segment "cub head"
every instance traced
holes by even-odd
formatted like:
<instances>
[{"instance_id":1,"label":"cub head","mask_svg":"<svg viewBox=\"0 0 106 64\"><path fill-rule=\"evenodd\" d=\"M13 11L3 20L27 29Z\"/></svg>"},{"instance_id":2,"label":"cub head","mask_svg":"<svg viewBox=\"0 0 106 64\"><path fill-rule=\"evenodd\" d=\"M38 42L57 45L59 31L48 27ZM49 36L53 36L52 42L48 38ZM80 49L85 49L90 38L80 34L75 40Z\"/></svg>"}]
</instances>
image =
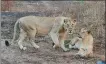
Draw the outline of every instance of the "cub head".
<instances>
[{"instance_id":1,"label":"cub head","mask_svg":"<svg viewBox=\"0 0 106 64\"><path fill-rule=\"evenodd\" d=\"M92 31L85 29L87 28L82 28L80 32L80 36L83 38L85 34L90 34L91 32Z\"/></svg>"}]
</instances>

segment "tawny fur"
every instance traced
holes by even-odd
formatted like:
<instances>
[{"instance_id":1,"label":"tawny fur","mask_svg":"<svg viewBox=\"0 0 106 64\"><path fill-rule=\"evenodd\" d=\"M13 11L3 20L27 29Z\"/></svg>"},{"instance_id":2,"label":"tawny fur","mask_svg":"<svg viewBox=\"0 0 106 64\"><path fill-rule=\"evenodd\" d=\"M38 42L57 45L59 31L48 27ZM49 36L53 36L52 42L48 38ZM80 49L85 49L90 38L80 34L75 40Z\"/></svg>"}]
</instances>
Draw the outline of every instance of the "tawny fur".
<instances>
[{"instance_id":1,"label":"tawny fur","mask_svg":"<svg viewBox=\"0 0 106 64\"><path fill-rule=\"evenodd\" d=\"M53 41L53 43L56 45L52 46L55 48L56 46L60 46L62 49L66 51L65 47L64 46L64 36L60 36L62 37L58 36L61 34L62 35L66 35L66 31L67 33L70 29L70 27L73 28L75 27L76 23L75 19L72 19L68 17L46 17L32 16L25 16L27 17L23 17L17 20L16 24L15 22L14 31L14 35L12 41L13 43L16 39L16 34L17 36L16 32L19 31L19 33L20 31L18 44L20 48L21 49L25 50L27 48L22 45L22 44L25 39L28 38L33 46L36 48L40 48L39 47L35 42L34 44L34 39L36 35L49 35ZM16 28L19 27L19 30Z\"/></svg>"},{"instance_id":2,"label":"tawny fur","mask_svg":"<svg viewBox=\"0 0 106 64\"><path fill-rule=\"evenodd\" d=\"M86 30L88 29L82 28L80 32L80 36L83 38L76 37L72 39L72 44L74 44L74 46L70 45L70 48L78 48L79 50L77 54L83 57L87 57L93 54L93 37L91 33L89 32L91 31Z\"/></svg>"}]
</instances>

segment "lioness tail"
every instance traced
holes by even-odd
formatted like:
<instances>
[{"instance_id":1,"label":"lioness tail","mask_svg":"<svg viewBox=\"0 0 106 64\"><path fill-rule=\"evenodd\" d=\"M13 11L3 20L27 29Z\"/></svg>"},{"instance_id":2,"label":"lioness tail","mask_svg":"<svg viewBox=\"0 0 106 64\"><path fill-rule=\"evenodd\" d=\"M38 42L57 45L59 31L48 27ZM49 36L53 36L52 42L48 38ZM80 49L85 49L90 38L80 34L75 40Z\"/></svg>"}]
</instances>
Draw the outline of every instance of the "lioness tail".
<instances>
[{"instance_id":1,"label":"lioness tail","mask_svg":"<svg viewBox=\"0 0 106 64\"><path fill-rule=\"evenodd\" d=\"M13 38L11 42L12 44L14 42L16 38L16 34L18 27L19 21L17 21L14 26L14 31ZM5 41L5 45L8 46L10 45L8 41L6 39Z\"/></svg>"}]
</instances>

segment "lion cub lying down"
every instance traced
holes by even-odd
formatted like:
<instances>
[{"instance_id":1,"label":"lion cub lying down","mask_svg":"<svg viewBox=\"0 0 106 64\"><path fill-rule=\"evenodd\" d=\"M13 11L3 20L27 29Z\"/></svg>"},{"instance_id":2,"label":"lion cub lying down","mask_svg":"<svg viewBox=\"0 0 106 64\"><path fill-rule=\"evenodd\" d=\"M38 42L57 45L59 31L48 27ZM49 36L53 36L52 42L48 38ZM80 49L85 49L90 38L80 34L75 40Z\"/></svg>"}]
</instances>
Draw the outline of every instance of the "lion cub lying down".
<instances>
[{"instance_id":1,"label":"lion cub lying down","mask_svg":"<svg viewBox=\"0 0 106 64\"><path fill-rule=\"evenodd\" d=\"M75 55L78 55L82 57L87 57L92 55L93 53L93 36L92 36L90 31L89 31L84 28L82 28L80 32L80 34L81 38L77 37L74 38L70 41L72 42L70 46L69 44L69 48L75 48L79 49L78 53Z\"/></svg>"}]
</instances>

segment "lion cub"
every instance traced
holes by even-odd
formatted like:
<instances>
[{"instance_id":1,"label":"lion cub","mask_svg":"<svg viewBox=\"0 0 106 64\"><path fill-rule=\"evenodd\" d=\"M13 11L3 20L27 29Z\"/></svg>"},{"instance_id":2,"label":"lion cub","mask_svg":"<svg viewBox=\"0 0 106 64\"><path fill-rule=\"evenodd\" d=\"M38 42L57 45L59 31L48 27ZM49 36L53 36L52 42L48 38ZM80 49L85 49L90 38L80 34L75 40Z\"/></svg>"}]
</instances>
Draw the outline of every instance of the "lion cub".
<instances>
[{"instance_id":1,"label":"lion cub","mask_svg":"<svg viewBox=\"0 0 106 64\"><path fill-rule=\"evenodd\" d=\"M77 37L76 37L71 40L72 44L68 46L71 48L78 48L79 50L77 54L75 55L78 55L82 57L87 57L93 54L93 35L92 37L91 32L84 28L82 28L80 32L80 34L81 38Z\"/></svg>"}]
</instances>

